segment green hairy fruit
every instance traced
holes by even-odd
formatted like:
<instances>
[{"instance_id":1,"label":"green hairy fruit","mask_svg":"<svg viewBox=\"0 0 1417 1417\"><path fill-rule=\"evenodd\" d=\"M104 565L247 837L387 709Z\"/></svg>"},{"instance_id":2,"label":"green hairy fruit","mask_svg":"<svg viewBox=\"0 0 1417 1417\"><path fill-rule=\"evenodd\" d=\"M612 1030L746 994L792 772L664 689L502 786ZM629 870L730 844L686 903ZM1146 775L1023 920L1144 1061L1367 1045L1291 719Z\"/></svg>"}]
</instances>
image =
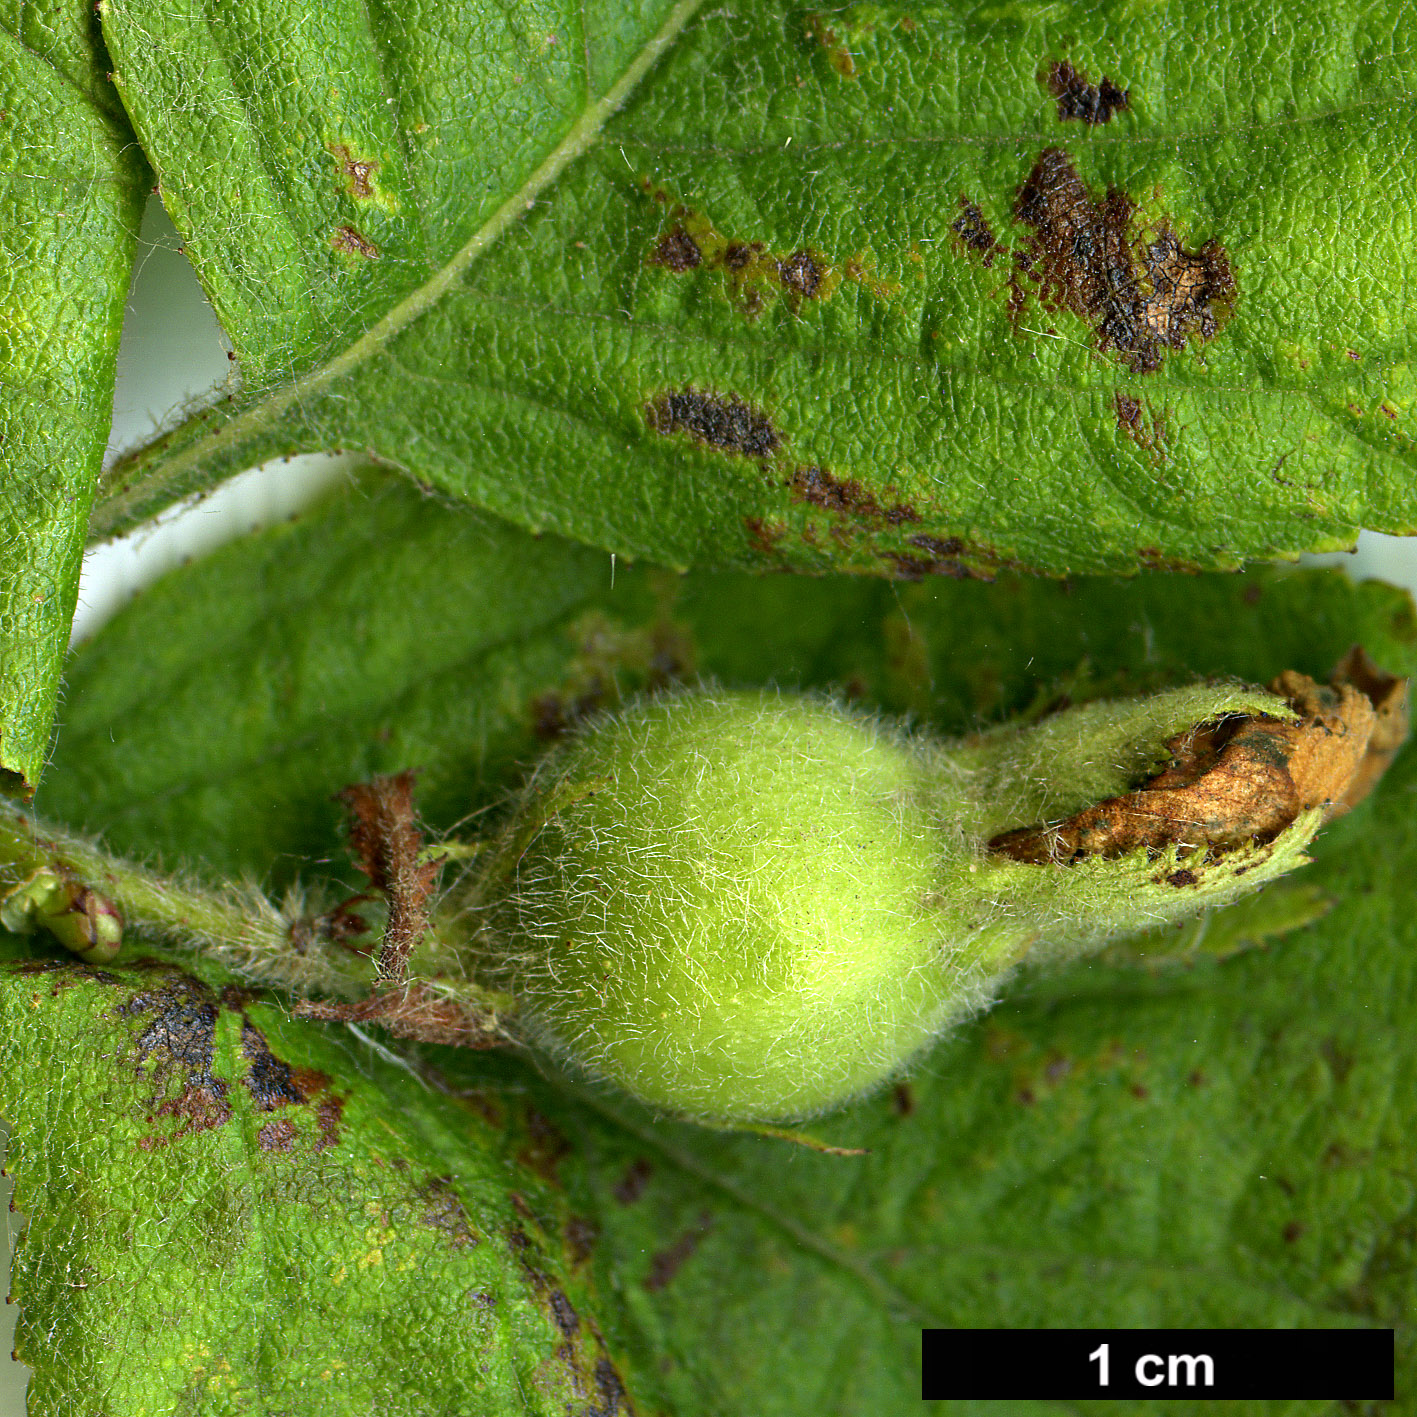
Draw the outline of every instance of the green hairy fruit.
<instances>
[{"instance_id":1,"label":"green hairy fruit","mask_svg":"<svg viewBox=\"0 0 1417 1417\"><path fill-rule=\"evenodd\" d=\"M639 703L587 725L542 761L515 804L505 829L456 898L471 973L517 1000L517 1031L558 1058L673 1114L726 1124L794 1120L829 1108L878 1086L946 1028L986 1005L1021 961L1070 959L1111 939L1224 905L1298 865L1319 825L1371 776L1373 754L1390 753L1398 689L1317 686L1292 674L1272 692L1243 686L1196 685L1140 700L1093 704L948 744L825 700L767 692L688 692Z\"/></svg>"},{"instance_id":2,"label":"green hairy fruit","mask_svg":"<svg viewBox=\"0 0 1417 1417\"><path fill-rule=\"evenodd\" d=\"M948 742L823 698L768 691L685 690L646 699L584 724L544 757L485 840L424 844L416 823L411 772L347 788L353 856L387 906L381 943L351 902L312 913L296 898L278 906L246 887L213 888L156 874L21 814L0 814L0 921L10 930L44 930L91 963L113 958L131 926L202 953L243 978L293 994L301 1017L377 1024L399 1037L470 1047L529 1045L668 1114L718 1125L764 1126L817 1114L879 1086L945 1030L988 1004L1022 963L1055 963L1231 902L1300 865L1318 827L1366 793L1406 735L1405 683L1383 675L1356 649L1325 686L1288 672L1267 688L1204 682L1143 698L1092 703Z\"/></svg>"}]
</instances>

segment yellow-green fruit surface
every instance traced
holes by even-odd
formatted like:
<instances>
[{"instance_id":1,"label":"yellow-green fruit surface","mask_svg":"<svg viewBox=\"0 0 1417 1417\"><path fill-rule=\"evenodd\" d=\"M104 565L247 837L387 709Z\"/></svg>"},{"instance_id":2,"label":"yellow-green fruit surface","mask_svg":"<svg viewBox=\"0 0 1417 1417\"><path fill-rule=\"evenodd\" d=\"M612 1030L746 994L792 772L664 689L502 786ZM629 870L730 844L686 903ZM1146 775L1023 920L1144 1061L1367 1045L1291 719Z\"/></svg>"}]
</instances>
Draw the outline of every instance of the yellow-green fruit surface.
<instances>
[{"instance_id":1,"label":"yellow-green fruit surface","mask_svg":"<svg viewBox=\"0 0 1417 1417\"><path fill-rule=\"evenodd\" d=\"M978 1002L968 961L946 959L937 913L928 902L944 849L927 750L895 731L816 700L755 693L681 696L644 703L579 735L538 772L522 805L531 842L521 852L489 938L507 942L494 966L523 998L536 1039L586 1069L675 1114L720 1120L793 1118L826 1108L883 1080L954 1017Z\"/></svg>"}]
</instances>

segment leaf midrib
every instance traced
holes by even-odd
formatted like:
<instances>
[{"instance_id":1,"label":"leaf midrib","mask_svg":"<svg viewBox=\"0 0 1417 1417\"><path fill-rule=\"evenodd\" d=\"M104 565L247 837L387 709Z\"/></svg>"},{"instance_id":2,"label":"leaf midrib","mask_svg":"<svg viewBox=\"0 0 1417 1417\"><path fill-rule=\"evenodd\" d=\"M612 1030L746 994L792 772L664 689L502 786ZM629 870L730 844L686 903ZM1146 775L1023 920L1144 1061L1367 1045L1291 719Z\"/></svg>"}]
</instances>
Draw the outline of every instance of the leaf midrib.
<instances>
[{"instance_id":1,"label":"leaf midrib","mask_svg":"<svg viewBox=\"0 0 1417 1417\"><path fill-rule=\"evenodd\" d=\"M565 137L548 153L539 166L444 265L341 352L314 369L267 394L217 430L197 439L95 509L91 534L100 536L121 519L127 507L144 499L153 489L180 478L185 472L279 420L289 408L320 391L372 357L395 336L438 303L469 266L533 206L538 195L557 180L565 168L590 148L608 121L676 38L701 5L703 0L678 0L660 29L640 49L615 82L601 97L588 103Z\"/></svg>"}]
</instances>

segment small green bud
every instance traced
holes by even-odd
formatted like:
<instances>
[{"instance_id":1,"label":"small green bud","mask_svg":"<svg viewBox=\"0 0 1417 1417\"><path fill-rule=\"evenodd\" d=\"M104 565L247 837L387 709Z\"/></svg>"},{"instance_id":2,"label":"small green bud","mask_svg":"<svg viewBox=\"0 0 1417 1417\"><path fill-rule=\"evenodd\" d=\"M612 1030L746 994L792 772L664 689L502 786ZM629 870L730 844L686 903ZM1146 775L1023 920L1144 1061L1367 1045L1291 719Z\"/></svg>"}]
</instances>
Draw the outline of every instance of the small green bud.
<instances>
[{"instance_id":1,"label":"small green bud","mask_svg":"<svg viewBox=\"0 0 1417 1417\"><path fill-rule=\"evenodd\" d=\"M99 964L110 962L122 948L123 922L116 908L103 896L49 867L38 867L0 899L0 926L23 935L42 928L50 932L58 941L88 963Z\"/></svg>"},{"instance_id":2,"label":"small green bud","mask_svg":"<svg viewBox=\"0 0 1417 1417\"><path fill-rule=\"evenodd\" d=\"M548 756L526 786L499 841L480 858L466 896L476 976L518 999L523 1033L561 1058L673 1114L720 1122L783 1121L819 1112L879 1085L947 1027L986 1005L1022 959L1066 960L1117 937L1227 903L1305 861L1304 848L1358 774L1378 715L1373 700L1348 683L1325 690L1294 675L1282 695L1244 686L1198 685L1139 700L1092 704L948 745L823 700L770 693L695 692L648 701L591 724Z\"/></svg>"}]
</instances>

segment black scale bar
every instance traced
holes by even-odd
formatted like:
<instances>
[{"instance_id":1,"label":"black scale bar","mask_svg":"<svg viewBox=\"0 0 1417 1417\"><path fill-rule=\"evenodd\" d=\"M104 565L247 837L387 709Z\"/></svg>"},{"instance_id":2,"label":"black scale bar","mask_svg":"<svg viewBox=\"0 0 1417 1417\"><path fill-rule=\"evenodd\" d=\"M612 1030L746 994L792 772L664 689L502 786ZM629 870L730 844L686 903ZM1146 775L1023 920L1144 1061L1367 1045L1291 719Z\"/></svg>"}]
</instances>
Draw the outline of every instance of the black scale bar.
<instances>
[{"instance_id":1,"label":"black scale bar","mask_svg":"<svg viewBox=\"0 0 1417 1417\"><path fill-rule=\"evenodd\" d=\"M1287 1330L1111 1329L1064 1330L928 1329L922 1333L922 1399L1048 1400L1168 1398L1363 1401L1395 1399L1394 1331L1379 1329Z\"/></svg>"}]
</instances>

